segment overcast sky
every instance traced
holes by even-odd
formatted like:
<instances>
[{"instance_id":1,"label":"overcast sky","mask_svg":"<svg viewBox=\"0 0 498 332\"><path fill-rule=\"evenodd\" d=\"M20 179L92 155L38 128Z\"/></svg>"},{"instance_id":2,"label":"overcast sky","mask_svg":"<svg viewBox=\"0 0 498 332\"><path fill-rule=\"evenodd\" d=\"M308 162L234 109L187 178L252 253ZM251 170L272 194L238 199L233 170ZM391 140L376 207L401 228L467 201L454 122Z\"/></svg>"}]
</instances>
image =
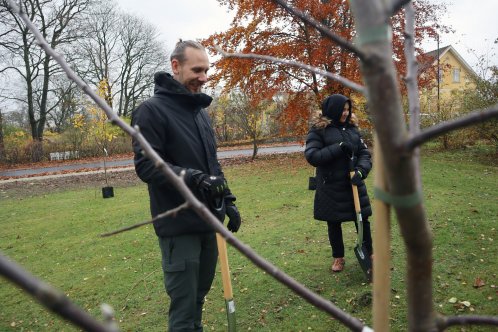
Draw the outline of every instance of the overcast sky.
<instances>
[{"instance_id":1,"label":"overcast sky","mask_svg":"<svg viewBox=\"0 0 498 332\"><path fill-rule=\"evenodd\" d=\"M217 0L116 0L123 10L141 16L158 27L168 50L172 50L178 38L187 39L205 38L216 32L224 31L229 25L234 14L229 13L227 7L221 7ZM493 45L494 40L498 39L498 21L496 17L498 10L498 0L445 0L448 4L448 10L441 19L442 22L451 25L456 32L451 35L442 35L440 42L441 47L451 44L472 67L476 65L476 57L467 49L474 49L479 55L490 53L493 47L498 54L498 45ZM423 46L426 52L437 48L435 41L427 41ZM493 64L498 65L498 56L494 55ZM436 3L442 2L437 0L429 0Z\"/></svg>"}]
</instances>

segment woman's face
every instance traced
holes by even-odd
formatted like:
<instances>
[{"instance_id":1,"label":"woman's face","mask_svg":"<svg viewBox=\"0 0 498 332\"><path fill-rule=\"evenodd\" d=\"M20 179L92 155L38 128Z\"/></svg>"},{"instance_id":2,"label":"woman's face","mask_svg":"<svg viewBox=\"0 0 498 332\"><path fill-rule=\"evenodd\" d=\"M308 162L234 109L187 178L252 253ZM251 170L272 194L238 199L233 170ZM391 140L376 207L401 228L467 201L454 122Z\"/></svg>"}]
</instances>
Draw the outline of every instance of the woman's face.
<instances>
[{"instance_id":1,"label":"woman's face","mask_svg":"<svg viewBox=\"0 0 498 332\"><path fill-rule=\"evenodd\" d=\"M341 123L345 123L346 120L349 115L350 111L350 105L347 101L344 106L342 114L340 120Z\"/></svg>"}]
</instances>

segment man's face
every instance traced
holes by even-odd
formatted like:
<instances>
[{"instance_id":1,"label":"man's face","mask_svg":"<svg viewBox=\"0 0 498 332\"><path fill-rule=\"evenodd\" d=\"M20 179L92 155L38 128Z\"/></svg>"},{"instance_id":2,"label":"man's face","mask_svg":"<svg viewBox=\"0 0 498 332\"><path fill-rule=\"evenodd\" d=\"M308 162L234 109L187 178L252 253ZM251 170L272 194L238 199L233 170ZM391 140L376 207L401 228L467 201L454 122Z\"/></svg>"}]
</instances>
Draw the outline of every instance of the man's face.
<instances>
[{"instance_id":1,"label":"man's face","mask_svg":"<svg viewBox=\"0 0 498 332\"><path fill-rule=\"evenodd\" d=\"M207 72L209 68L209 60L205 50L196 49L188 46L185 50L185 61L181 64L177 59L173 59L171 63L174 76L174 78L186 87L190 91L193 93L200 93L202 87L207 81Z\"/></svg>"}]
</instances>

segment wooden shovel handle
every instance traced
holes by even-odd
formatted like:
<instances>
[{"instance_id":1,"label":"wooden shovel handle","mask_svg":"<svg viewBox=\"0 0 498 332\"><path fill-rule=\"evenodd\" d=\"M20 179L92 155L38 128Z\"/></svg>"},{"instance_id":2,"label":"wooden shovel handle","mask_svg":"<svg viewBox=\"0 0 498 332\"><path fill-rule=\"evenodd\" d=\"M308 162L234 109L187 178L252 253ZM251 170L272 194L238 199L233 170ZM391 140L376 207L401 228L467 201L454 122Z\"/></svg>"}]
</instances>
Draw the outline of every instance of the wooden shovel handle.
<instances>
[{"instance_id":1,"label":"wooden shovel handle","mask_svg":"<svg viewBox=\"0 0 498 332\"><path fill-rule=\"evenodd\" d=\"M224 295L225 300L229 300L233 299L233 293L228 262L227 248L226 241L218 232L216 235L219 256L219 260L221 269L223 289Z\"/></svg>"},{"instance_id":2,"label":"wooden shovel handle","mask_svg":"<svg viewBox=\"0 0 498 332\"><path fill-rule=\"evenodd\" d=\"M352 185L353 196L355 209L355 212L358 213L361 211L360 201L359 198L358 189L356 185ZM355 174L355 171L350 171L350 174L351 180Z\"/></svg>"}]
</instances>

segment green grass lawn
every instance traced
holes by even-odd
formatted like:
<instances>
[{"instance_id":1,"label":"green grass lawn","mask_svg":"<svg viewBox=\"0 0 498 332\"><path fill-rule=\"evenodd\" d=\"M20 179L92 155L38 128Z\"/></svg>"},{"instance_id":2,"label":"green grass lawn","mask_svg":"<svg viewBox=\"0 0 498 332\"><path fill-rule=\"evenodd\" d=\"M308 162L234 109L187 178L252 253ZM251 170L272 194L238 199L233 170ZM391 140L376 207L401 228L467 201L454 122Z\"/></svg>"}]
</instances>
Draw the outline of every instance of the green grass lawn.
<instances>
[{"instance_id":1,"label":"green grass lawn","mask_svg":"<svg viewBox=\"0 0 498 332\"><path fill-rule=\"evenodd\" d=\"M95 194L95 188L67 191L20 199L1 199L0 204L0 250L34 274L58 288L76 303L101 320L100 303L107 303L114 307L121 331L166 331L168 302L163 286L159 249L152 227L148 226L108 238L100 238L99 234L148 219L148 195L144 185L123 188L115 187L115 198L105 200ZM313 173L300 154L267 158L244 164L224 167L244 222L237 236L261 255L309 288L371 326L371 285L366 282L353 254L355 236L353 223L344 224L347 265L344 272L335 275L330 272L331 255L325 223L312 220L313 191L307 189L308 177ZM422 164L424 195L428 216L434 235L434 298L437 311L446 315L469 314L498 315L497 273L498 269L498 185L497 166L481 162L469 151L452 153L440 152L423 155ZM239 331L342 331L347 330L326 314L316 309L257 268L233 248L228 248ZM78 331L74 327L46 311L33 300L4 279L0 279L0 331ZM406 308L404 248L394 219L392 233L392 279L391 320L392 331L406 331ZM205 331L225 331L226 318L219 269L213 287L206 300L204 317ZM474 281L478 276L486 283L483 287L473 288ZM492 331L481 327L464 331ZM372 177L367 184L372 194ZM450 298L456 298L456 303L449 303ZM465 301L470 302L470 306L461 305ZM462 328L449 329L458 332Z\"/></svg>"}]
</instances>

